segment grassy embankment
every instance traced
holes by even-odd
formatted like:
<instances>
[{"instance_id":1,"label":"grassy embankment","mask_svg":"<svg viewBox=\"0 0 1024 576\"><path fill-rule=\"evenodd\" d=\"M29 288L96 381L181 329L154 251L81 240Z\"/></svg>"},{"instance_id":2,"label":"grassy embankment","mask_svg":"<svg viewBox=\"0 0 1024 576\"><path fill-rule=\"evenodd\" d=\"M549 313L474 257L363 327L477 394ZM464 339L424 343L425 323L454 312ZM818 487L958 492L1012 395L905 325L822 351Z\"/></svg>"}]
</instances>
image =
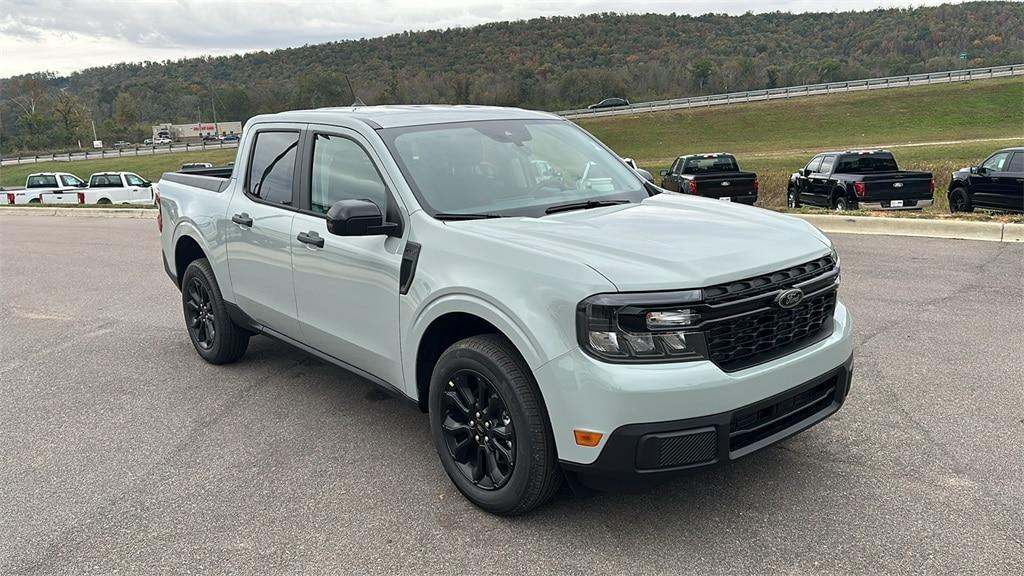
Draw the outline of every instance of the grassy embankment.
<instances>
[{"instance_id":1,"label":"grassy embankment","mask_svg":"<svg viewBox=\"0 0 1024 576\"><path fill-rule=\"evenodd\" d=\"M762 206L783 208L789 175L804 165L814 153L824 150L884 146L891 148L903 169L931 171L936 177L936 205L925 213L948 213L945 193L951 171L960 167L977 163L997 148L1024 144L1024 77L819 96L779 101L582 120L580 124L624 156L634 157L640 165L656 174L679 155L696 152L730 152L736 154L743 168L760 174ZM1007 139L1003 140L934 144L938 142Z\"/></svg>"}]
</instances>

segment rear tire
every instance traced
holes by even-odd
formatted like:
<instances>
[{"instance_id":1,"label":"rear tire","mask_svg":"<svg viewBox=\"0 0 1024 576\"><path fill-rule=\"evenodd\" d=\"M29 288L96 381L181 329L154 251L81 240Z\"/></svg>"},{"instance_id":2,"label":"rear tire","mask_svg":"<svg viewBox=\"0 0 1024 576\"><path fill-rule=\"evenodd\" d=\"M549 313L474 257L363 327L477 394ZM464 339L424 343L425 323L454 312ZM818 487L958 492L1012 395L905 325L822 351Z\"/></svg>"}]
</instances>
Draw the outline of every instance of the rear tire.
<instances>
[{"instance_id":1,"label":"rear tire","mask_svg":"<svg viewBox=\"0 0 1024 576\"><path fill-rule=\"evenodd\" d=\"M512 344L503 335L486 334L468 338L455 343L443 353L434 367L429 392L429 412L432 437L444 470L461 493L475 505L491 513L508 516L523 514L546 502L558 489L562 479L545 407L531 371Z\"/></svg>"},{"instance_id":2,"label":"rear tire","mask_svg":"<svg viewBox=\"0 0 1024 576\"><path fill-rule=\"evenodd\" d=\"M40 202L41 201L37 198L36 198L29 200L29 202L27 203L34 204L39 204Z\"/></svg>"},{"instance_id":3,"label":"rear tire","mask_svg":"<svg viewBox=\"0 0 1024 576\"><path fill-rule=\"evenodd\" d=\"M213 364L223 364L235 362L245 354L251 333L236 325L231 319L208 260L203 258L192 261L185 270L182 281L182 303L186 326L190 339L198 354L205 360Z\"/></svg>"},{"instance_id":4,"label":"rear tire","mask_svg":"<svg viewBox=\"0 0 1024 576\"><path fill-rule=\"evenodd\" d=\"M956 212L968 213L973 212L974 208L965 189L957 187L953 189L949 195L949 207L951 213L958 213Z\"/></svg>"},{"instance_id":5,"label":"rear tire","mask_svg":"<svg viewBox=\"0 0 1024 576\"><path fill-rule=\"evenodd\" d=\"M112 203L110 199L106 198L101 198L97 200L97 204L100 205L108 205Z\"/></svg>"}]
</instances>

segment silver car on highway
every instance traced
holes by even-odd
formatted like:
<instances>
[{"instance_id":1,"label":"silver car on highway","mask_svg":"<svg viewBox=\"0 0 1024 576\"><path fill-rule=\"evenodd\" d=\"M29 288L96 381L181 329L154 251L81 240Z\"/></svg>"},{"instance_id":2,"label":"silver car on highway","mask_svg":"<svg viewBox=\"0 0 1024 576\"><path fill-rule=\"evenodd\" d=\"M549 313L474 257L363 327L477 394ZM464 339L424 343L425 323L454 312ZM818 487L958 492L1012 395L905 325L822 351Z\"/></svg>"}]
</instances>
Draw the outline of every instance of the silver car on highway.
<instances>
[{"instance_id":1,"label":"silver car on highway","mask_svg":"<svg viewBox=\"0 0 1024 576\"><path fill-rule=\"evenodd\" d=\"M247 122L233 167L165 174L158 187L163 259L167 274L181 290L186 330L199 356L217 365L241 359L253 334L270 336L358 374L417 404L426 412L440 463L457 488L473 503L496 514L520 514L544 503L566 479L572 485L615 486L730 461L777 442L828 418L844 404L852 377L852 322L839 298L840 260L827 237L802 220L748 206L667 192L646 181L603 144L570 121L545 113L493 107L410 106L321 109L258 116Z\"/></svg>"}]
</instances>

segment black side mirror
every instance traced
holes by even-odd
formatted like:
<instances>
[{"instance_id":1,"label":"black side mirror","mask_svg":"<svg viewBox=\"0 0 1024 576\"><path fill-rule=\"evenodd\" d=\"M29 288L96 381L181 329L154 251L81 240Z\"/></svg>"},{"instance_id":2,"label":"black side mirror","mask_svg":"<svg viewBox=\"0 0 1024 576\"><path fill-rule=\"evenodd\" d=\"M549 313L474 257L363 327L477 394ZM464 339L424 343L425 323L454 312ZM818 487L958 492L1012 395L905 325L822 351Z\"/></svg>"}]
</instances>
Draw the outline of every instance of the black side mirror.
<instances>
[{"instance_id":1,"label":"black side mirror","mask_svg":"<svg viewBox=\"0 0 1024 576\"><path fill-rule=\"evenodd\" d=\"M370 200L360 199L340 200L333 205L326 214L328 231L333 235L343 236L399 235L399 225L394 223L386 223L378 206Z\"/></svg>"},{"instance_id":2,"label":"black side mirror","mask_svg":"<svg viewBox=\"0 0 1024 576\"><path fill-rule=\"evenodd\" d=\"M84 188L88 187L88 184L86 182L82 182L76 185L79 188Z\"/></svg>"},{"instance_id":3,"label":"black side mirror","mask_svg":"<svg viewBox=\"0 0 1024 576\"><path fill-rule=\"evenodd\" d=\"M806 168L802 170L801 171L804 177L808 177L813 172L809 169Z\"/></svg>"},{"instance_id":4,"label":"black side mirror","mask_svg":"<svg viewBox=\"0 0 1024 576\"><path fill-rule=\"evenodd\" d=\"M969 173L973 174L977 174L978 172L978 167L972 166L970 167L969 168Z\"/></svg>"},{"instance_id":5,"label":"black side mirror","mask_svg":"<svg viewBox=\"0 0 1024 576\"><path fill-rule=\"evenodd\" d=\"M986 174L989 170L987 168L983 166L979 166L978 168L977 166L975 173L982 175Z\"/></svg>"}]
</instances>

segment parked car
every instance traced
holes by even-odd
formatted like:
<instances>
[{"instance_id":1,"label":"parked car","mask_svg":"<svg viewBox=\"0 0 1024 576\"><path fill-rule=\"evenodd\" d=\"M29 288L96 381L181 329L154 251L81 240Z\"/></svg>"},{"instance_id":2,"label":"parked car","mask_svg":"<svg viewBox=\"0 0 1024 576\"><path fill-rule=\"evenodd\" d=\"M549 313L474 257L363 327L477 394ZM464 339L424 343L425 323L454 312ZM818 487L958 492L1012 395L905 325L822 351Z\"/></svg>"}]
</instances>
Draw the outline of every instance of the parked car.
<instances>
[{"instance_id":1,"label":"parked car","mask_svg":"<svg viewBox=\"0 0 1024 576\"><path fill-rule=\"evenodd\" d=\"M588 109L594 109L609 108L627 106L630 104L628 100L624 98L614 97L607 98L599 102L588 106Z\"/></svg>"},{"instance_id":2,"label":"parked car","mask_svg":"<svg viewBox=\"0 0 1024 576\"><path fill-rule=\"evenodd\" d=\"M152 204L155 196L155 189L153 184L134 173L128 172L105 172L92 174L89 179L88 188L72 191L59 191L42 194L40 198L43 204Z\"/></svg>"},{"instance_id":3,"label":"parked car","mask_svg":"<svg viewBox=\"0 0 1024 576\"><path fill-rule=\"evenodd\" d=\"M152 138L148 138L143 141L143 145L149 146L153 145L154 141Z\"/></svg>"},{"instance_id":4,"label":"parked car","mask_svg":"<svg viewBox=\"0 0 1024 576\"><path fill-rule=\"evenodd\" d=\"M639 167L633 159L628 157L623 159L624 162L639 174L647 181L653 183L655 182L653 175L647 170Z\"/></svg>"},{"instance_id":5,"label":"parked car","mask_svg":"<svg viewBox=\"0 0 1024 576\"><path fill-rule=\"evenodd\" d=\"M1014 147L996 151L983 161L980 165L961 169L953 173L948 188L948 198L951 212L970 212L977 208L1017 212L1024 212L1024 147Z\"/></svg>"},{"instance_id":6,"label":"parked car","mask_svg":"<svg viewBox=\"0 0 1024 576\"><path fill-rule=\"evenodd\" d=\"M7 204L33 204L40 203L42 195L46 193L63 192L69 192L73 193L86 186L85 182L74 174L61 172L31 173L26 179L25 187L18 189L5 189L3 195L3 201Z\"/></svg>"},{"instance_id":7,"label":"parked car","mask_svg":"<svg viewBox=\"0 0 1024 576\"><path fill-rule=\"evenodd\" d=\"M157 138L153 139L153 145L169 145L173 143L172 138L162 137Z\"/></svg>"},{"instance_id":8,"label":"parked car","mask_svg":"<svg viewBox=\"0 0 1024 576\"><path fill-rule=\"evenodd\" d=\"M859 208L875 210L918 210L933 205L934 181L931 172L901 171L891 153L884 150L861 150L857 151L825 152L817 155L801 170L791 175L788 187L788 206L793 207L809 205L840 210L854 210Z\"/></svg>"},{"instance_id":9,"label":"parked car","mask_svg":"<svg viewBox=\"0 0 1024 576\"><path fill-rule=\"evenodd\" d=\"M758 198L759 182L756 173L741 171L734 156L726 153L702 153L679 156L668 170L661 171L661 187L667 190L753 205Z\"/></svg>"},{"instance_id":10,"label":"parked car","mask_svg":"<svg viewBox=\"0 0 1024 576\"><path fill-rule=\"evenodd\" d=\"M131 143L127 141L119 140L114 143L114 147L117 148L123 148L131 146Z\"/></svg>"},{"instance_id":11,"label":"parked car","mask_svg":"<svg viewBox=\"0 0 1024 576\"><path fill-rule=\"evenodd\" d=\"M427 411L432 440L451 482L474 504L496 514L518 514L540 505L556 491L565 474L590 485L654 477L735 460L806 429L835 413L845 401L851 379L852 323L838 296L841 263L830 241L812 225L793 217L696 197L663 193L626 166L617 155L571 122L546 113L491 107L366 107L258 115L246 124L234 167L213 175L166 173L160 181L158 224L165 270L182 294L183 325L199 357L217 365L241 359L253 334L264 334L366 378ZM408 461L383 464L408 475ZM538 168L554 176L537 180Z\"/></svg>"}]
</instances>

